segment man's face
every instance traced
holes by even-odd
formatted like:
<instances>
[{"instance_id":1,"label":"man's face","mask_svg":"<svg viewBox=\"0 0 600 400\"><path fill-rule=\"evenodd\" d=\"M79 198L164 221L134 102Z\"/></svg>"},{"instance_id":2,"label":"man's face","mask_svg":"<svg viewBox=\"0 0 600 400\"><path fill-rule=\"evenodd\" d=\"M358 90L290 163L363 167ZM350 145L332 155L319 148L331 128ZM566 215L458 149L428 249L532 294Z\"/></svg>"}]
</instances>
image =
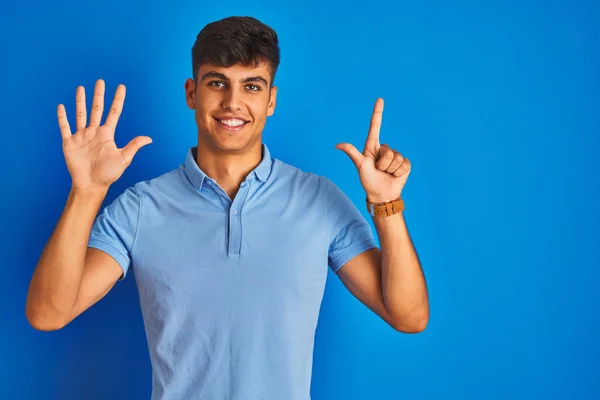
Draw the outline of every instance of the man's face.
<instances>
[{"instance_id":1,"label":"man's face","mask_svg":"<svg viewBox=\"0 0 600 400\"><path fill-rule=\"evenodd\" d=\"M269 86L271 75L268 64L262 62L257 68L247 67L237 64L229 68L219 67L208 64L203 65L199 68L197 82L190 78L185 82L186 101L189 108L195 110L195 117L198 128L198 136L199 144L203 144L215 151L236 152L246 152L261 144L262 133L267 117L272 115L275 109L277 88Z\"/></svg>"}]
</instances>

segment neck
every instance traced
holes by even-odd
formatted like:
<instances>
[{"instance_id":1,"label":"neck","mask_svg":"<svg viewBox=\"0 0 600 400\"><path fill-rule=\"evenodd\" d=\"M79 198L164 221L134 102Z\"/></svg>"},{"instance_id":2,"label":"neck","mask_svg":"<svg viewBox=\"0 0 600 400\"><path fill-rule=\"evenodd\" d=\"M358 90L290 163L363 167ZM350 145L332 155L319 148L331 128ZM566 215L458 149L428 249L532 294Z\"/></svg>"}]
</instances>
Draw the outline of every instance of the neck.
<instances>
[{"instance_id":1,"label":"neck","mask_svg":"<svg viewBox=\"0 0 600 400\"><path fill-rule=\"evenodd\" d=\"M262 145L259 140L258 144L248 151L233 153L229 152L217 151L206 146L199 142L197 147L196 162L199 168L206 173L207 176L215 180L220 187L233 199L239 188L241 183L248 175L251 171L255 169L262 159Z\"/></svg>"}]
</instances>

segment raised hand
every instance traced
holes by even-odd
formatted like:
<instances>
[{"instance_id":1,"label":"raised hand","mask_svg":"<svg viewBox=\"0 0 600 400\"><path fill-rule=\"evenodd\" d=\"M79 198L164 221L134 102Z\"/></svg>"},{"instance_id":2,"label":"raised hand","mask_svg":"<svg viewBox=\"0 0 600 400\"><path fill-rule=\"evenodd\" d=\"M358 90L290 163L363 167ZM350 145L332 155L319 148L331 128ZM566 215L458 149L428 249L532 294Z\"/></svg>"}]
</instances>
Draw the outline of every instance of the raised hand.
<instances>
[{"instance_id":1,"label":"raised hand","mask_svg":"<svg viewBox=\"0 0 600 400\"><path fill-rule=\"evenodd\" d=\"M410 161L398 152L385 145L380 145L379 138L383 109L383 98L378 98L375 104L371 120L369 133L362 154L352 144L342 143L336 145L336 149L344 151L350 158L358 170L361 183L367 194L367 199L372 203L382 203L392 201L399 197L410 173L411 167Z\"/></svg>"},{"instance_id":2,"label":"raised hand","mask_svg":"<svg viewBox=\"0 0 600 400\"><path fill-rule=\"evenodd\" d=\"M120 116L122 112L126 89L124 85L119 85L104 124L100 125L104 107L105 82L101 79L96 82L89 124L86 128L87 116L85 90L82 86L78 87L76 93L76 133L72 134L63 103L57 107L58 121L62 138L62 147L67 167L72 179L72 190L82 191L101 190L106 191L111 184L120 178L124 171L130 164L134 156L140 148L152 142L151 138L147 136L138 136L133 139L122 149L117 148L114 139L115 130Z\"/></svg>"}]
</instances>

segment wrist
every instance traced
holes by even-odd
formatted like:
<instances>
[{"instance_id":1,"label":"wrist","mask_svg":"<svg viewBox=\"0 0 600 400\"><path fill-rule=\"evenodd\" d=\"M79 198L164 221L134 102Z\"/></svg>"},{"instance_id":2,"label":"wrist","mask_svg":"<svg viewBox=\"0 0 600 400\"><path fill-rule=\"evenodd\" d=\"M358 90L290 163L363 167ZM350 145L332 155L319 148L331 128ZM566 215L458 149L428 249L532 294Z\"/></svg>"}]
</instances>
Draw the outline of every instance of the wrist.
<instances>
[{"instance_id":1,"label":"wrist","mask_svg":"<svg viewBox=\"0 0 600 400\"><path fill-rule=\"evenodd\" d=\"M400 196L397 198L390 201L386 201L386 197L372 196L368 196L366 202L367 210L371 216L384 216L388 217L395 214L401 213L404 209L404 204L403 200Z\"/></svg>"},{"instance_id":2,"label":"wrist","mask_svg":"<svg viewBox=\"0 0 600 400\"><path fill-rule=\"evenodd\" d=\"M400 198L402 196L398 196L394 198L393 198L382 196L374 196L367 194L367 200L369 203L377 205L386 203L391 202Z\"/></svg>"},{"instance_id":3,"label":"wrist","mask_svg":"<svg viewBox=\"0 0 600 400\"><path fill-rule=\"evenodd\" d=\"M85 189L79 189L72 186L70 193L71 196L75 197L94 198L99 198L97 197L103 198L107 195L108 187L101 187Z\"/></svg>"}]
</instances>

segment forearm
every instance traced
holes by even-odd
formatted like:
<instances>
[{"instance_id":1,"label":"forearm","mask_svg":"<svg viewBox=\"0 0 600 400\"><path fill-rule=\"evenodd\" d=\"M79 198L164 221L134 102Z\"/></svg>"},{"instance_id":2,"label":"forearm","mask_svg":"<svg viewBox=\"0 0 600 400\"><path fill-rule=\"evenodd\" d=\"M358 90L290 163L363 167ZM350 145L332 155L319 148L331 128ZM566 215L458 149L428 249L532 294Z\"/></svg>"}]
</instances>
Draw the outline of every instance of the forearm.
<instances>
[{"instance_id":1,"label":"forearm","mask_svg":"<svg viewBox=\"0 0 600 400\"><path fill-rule=\"evenodd\" d=\"M83 193L70 191L65 208L53 232L42 253L31 280L27 297L26 310L26 315L31 324L42 329L56 329L68 318L77 298L82 279L88 240L95 219L106 193L105 191L97 191L90 193Z\"/></svg>"},{"instance_id":2,"label":"forearm","mask_svg":"<svg viewBox=\"0 0 600 400\"><path fill-rule=\"evenodd\" d=\"M411 240L404 217L402 212L386 217L375 216L373 218L381 246L381 258L382 288L383 298L387 311L397 320L399 325L405 326L407 331L420 331L424 329L429 317L429 309L426 283L418 257Z\"/></svg>"}]
</instances>

